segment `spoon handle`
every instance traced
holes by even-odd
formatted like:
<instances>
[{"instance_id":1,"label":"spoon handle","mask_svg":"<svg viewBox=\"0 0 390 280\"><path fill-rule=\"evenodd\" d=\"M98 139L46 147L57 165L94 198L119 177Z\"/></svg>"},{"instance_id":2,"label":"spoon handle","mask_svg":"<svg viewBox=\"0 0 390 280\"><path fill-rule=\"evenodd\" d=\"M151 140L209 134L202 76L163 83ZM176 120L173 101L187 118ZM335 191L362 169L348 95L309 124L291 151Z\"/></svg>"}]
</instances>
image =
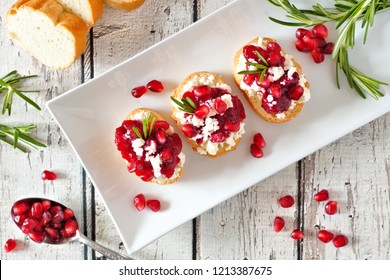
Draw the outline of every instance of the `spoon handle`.
<instances>
[{"instance_id":1,"label":"spoon handle","mask_svg":"<svg viewBox=\"0 0 390 280\"><path fill-rule=\"evenodd\" d=\"M78 238L80 242L88 246L94 250L100 253L109 259L114 260L133 260L133 259L127 256L107 248L93 241L84 235L79 232L79 238Z\"/></svg>"}]
</instances>

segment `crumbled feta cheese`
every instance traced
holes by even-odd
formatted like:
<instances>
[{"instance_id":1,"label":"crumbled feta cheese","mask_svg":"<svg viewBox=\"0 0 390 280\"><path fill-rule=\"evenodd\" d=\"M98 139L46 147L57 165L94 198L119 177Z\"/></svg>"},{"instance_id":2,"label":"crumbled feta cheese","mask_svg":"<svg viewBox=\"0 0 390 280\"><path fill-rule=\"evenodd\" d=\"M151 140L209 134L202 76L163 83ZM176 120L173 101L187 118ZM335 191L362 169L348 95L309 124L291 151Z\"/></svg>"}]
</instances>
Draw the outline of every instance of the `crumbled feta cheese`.
<instances>
[{"instance_id":1,"label":"crumbled feta cheese","mask_svg":"<svg viewBox=\"0 0 390 280\"><path fill-rule=\"evenodd\" d=\"M227 105L227 108L229 108L233 107L232 98L233 97L229 94L225 94L221 96L221 100Z\"/></svg>"},{"instance_id":2,"label":"crumbled feta cheese","mask_svg":"<svg viewBox=\"0 0 390 280\"><path fill-rule=\"evenodd\" d=\"M151 156L150 155L149 160L152 166L154 174L154 177L158 177L161 176L161 168L162 160L160 155L159 154L155 156Z\"/></svg>"},{"instance_id":3,"label":"crumbled feta cheese","mask_svg":"<svg viewBox=\"0 0 390 280\"><path fill-rule=\"evenodd\" d=\"M267 74L268 73L269 74L268 78L271 82L279 80L284 74L285 72L283 68L279 66L280 67L272 67L268 68Z\"/></svg>"},{"instance_id":4,"label":"crumbled feta cheese","mask_svg":"<svg viewBox=\"0 0 390 280\"><path fill-rule=\"evenodd\" d=\"M145 142L143 139L139 138L138 138L132 141L132 147L137 156L142 156L143 154L144 149L142 148Z\"/></svg>"},{"instance_id":5,"label":"crumbled feta cheese","mask_svg":"<svg viewBox=\"0 0 390 280\"><path fill-rule=\"evenodd\" d=\"M219 129L219 127L218 120L213 118L207 117L206 116L205 123L205 124L202 130L202 133L204 141L205 141L209 138L211 134Z\"/></svg>"}]
</instances>

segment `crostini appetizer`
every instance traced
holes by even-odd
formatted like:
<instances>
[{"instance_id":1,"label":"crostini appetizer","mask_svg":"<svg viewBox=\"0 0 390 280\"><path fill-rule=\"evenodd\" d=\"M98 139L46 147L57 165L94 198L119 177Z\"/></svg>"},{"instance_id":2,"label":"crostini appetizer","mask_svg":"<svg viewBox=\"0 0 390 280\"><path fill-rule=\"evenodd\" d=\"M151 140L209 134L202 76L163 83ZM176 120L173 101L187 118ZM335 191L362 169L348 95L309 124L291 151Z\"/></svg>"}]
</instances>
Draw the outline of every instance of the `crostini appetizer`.
<instances>
[{"instance_id":1,"label":"crostini appetizer","mask_svg":"<svg viewBox=\"0 0 390 280\"><path fill-rule=\"evenodd\" d=\"M285 52L275 40L268 38L257 37L238 50L234 59L234 78L236 83L242 91L252 107L259 116L269 122L279 123L288 121L296 117L302 109L304 105L310 98L310 88L301 67L293 57Z\"/></svg>"},{"instance_id":2,"label":"crostini appetizer","mask_svg":"<svg viewBox=\"0 0 390 280\"><path fill-rule=\"evenodd\" d=\"M245 110L241 102L238 97L231 94L231 87L225 83L219 75L214 74L207 72L195 72L187 77L175 90L171 97L173 108L172 118L176 121L179 128L194 151L206 156L213 157L217 157L235 149L244 133L244 121L246 117Z\"/></svg>"},{"instance_id":3,"label":"crostini appetizer","mask_svg":"<svg viewBox=\"0 0 390 280\"><path fill-rule=\"evenodd\" d=\"M161 115L151 110L143 108L139 108L131 112L123 122L121 126L116 129L115 139L115 143L122 156L127 162L129 172L134 173L144 181L157 183L162 185L176 182L182 174L185 160L185 156L182 150L182 142L178 134L174 132L174 128L167 123Z\"/></svg>"}]
</instances>

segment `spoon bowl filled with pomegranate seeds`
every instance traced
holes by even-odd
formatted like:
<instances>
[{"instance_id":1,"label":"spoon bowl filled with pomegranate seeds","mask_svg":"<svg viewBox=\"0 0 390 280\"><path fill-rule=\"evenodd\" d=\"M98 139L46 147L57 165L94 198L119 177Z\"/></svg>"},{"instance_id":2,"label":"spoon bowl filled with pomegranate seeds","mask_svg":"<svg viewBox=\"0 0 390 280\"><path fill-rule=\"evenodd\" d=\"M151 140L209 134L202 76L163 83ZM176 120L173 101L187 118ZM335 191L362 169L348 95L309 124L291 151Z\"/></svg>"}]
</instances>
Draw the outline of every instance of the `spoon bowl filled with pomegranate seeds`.
<instances>
[{"instance_id":1,"label":"spoon bowl filled with pomegranate seeds","mask_svg":"<svg viewBox=\"0 0 390 280\"><path fill-rule=\"evenodd\" d=\"M78 223L73 211L73 210L55 201L43 198L27 198L16 201L11 208L11 217L20 230L25 234L33 241L37 243L44 243L57 245L72 242L77 240L97 251L110 259L130 259L129 257L113 251L89 239L80 232Z\"/></svg>"}]
</instances>

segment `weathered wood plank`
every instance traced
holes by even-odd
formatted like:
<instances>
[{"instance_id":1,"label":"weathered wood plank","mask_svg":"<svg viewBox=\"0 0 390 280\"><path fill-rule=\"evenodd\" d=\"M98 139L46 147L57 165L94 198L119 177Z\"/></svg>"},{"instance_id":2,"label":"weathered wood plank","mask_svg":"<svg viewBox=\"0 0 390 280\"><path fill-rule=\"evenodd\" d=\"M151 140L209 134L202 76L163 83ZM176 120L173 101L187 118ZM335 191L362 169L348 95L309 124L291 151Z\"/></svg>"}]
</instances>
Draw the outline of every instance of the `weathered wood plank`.
<instances>
[{"instance_id":1,"label":"weathered wood plank","mask_svg":"<svg viewBox=\"0 0 390 280\"><path fill-rule=\"evenodd\" d=\"M144 5L137 9L131 12L122 12L110 8L106 8L102 19L98 22L94 28L94 62L95 76L100 74L105 71L130 57L180 30L192 23L192 15L193 9L191 1L165 0L157 1L146 1ZM137 259L192 259L192 222L188 222L177 229L169 233L133 255ZM111 220L105 211L105 207L99 196L96 196L96 239L111 248L120 249L125 253L122 243L114 226ZM128 199L130 204L131 198Z\"/></svg>"},{"instance_id":2,"label":"weathered wood plank","mask_svg":"<svg viewBox=\"0 0 390 280\"><path fill-rule=\"evenodd\" d=\"M360 128L309 157L305 161L305 184L301 185L304 193L304 221L305 231L308 236L303 244L303 259L390 259L390 186L389 182L390 136L390 115L388 114ZM323 244L314 237L318 229L327 229L335 233L343 233L349 238L350 244L343 248L337 249L331 244ZM313 198L314 193L322 189L328 189L330 193L330 199L339 202L339 210L336 215L330 216L324 213L324 202L318 203Z\"/></svg>"},{"instance_id":3,"label":"weathered wood plank","mask_svg":"<svg viewBox=\"0 0 390 280\"><path fill-rule=\"evenodd\" d=\"M33 150L26 154L0 143L0 180L1 202L0 208L1 234L0 238L1 248L1 259L83 259L83 248L77 243L60 246L51 246L44 244L37 244L25 238L21 231L13 223L9 214L12 203L21 198L34 196L51 198L66 204L74 210L82 225L82 191L81 168L76 157L59 128L45 108L45 102L80 84L81 80L80 70L81 66L79 59L71 68L65 71L56 71L43 66L36 60L6 37L5 13L14 1L7 0L0 3L0 24L1 36L0 47L1 75L15 69L24 74L39 74L38 78L33 79L29 84L31 88L40 89L41 93L30 93L29 96L43 108L40 112L15 97L12 116L0 115L0 122L14 125L28 123L35 123L38 127L37 131L32 134L42 141L48 144L48 148L41 151ZM15 252L7 254L3 251L3 244L9 238L15 238L18 242L18 248ZM59 178L52 182L43 182L40 176L44 169L52 170L58 173Z\"/></svg>"}]
</instances>

